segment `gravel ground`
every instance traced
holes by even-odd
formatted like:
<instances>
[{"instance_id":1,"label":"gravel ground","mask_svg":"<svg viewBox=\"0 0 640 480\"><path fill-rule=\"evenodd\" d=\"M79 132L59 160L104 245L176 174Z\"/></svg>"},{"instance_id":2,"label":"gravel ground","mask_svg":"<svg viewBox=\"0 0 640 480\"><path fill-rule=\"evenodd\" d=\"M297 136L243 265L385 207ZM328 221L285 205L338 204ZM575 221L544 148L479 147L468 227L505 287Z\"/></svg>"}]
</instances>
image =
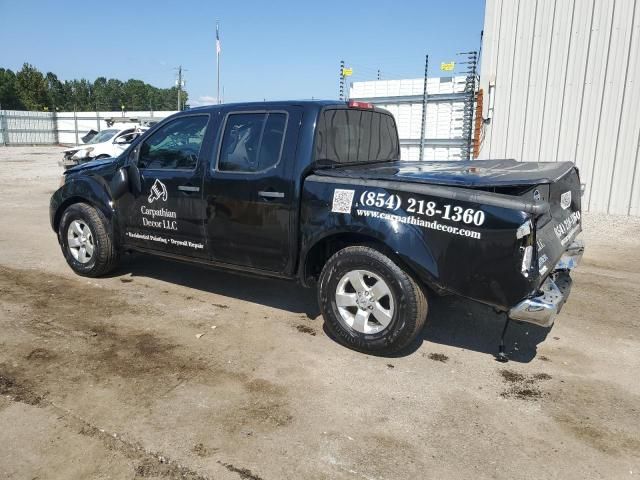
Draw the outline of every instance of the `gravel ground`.
<instances>
[{"instance_id":1,"label":"gravel ground","mask_svg":"<svg viewBox=\"0 0 640 480\"><path fill-rule=\"evenodd\" d=\"M505 365L493 361L502 322L489 308L454 298L431 299L429 319L419 346L394 358L371 357L340 347L325 334L313 292L290 283L239 276L143 256L130 256L113 276L100 279L79 278L66 266L48 221L48 199L58 185L60 147L0 148L0 477L12 479L128 478L255 479L534 478L632 478L640 474L640 337L640 219L585 215L586 256L576 274L572 296L551 332L522 325L511 326L507 340L512 360Z\"/></svg>"}]
</instances>

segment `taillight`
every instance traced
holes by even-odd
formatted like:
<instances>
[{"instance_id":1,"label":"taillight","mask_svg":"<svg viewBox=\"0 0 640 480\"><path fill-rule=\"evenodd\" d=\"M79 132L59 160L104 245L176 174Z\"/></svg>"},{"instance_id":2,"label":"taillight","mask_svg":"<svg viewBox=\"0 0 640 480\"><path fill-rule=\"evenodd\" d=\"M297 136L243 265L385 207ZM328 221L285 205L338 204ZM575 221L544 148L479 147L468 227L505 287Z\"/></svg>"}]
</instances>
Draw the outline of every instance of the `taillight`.
<instances>
[{"instance_id":1,"label":"taillight","mask_svg":"<svg viewBox=\"0 0 640 480\"><path fill-rule=\"evenodd\" d=\"M351 108L369 109L373 109L374 107L373 103L350 100L348 103L348 107Z\"/></svg>"}]
</instances>

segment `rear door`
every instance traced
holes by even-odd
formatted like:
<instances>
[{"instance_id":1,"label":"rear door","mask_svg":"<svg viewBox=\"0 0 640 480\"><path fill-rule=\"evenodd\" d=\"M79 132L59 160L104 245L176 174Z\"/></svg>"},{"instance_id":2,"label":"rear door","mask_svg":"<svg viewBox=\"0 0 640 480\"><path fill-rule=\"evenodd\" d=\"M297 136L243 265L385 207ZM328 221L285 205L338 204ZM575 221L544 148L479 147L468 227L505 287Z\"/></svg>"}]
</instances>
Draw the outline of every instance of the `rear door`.
<instances>
[{"instance_id":1,"label":"rear door","mask_svg":"<svg viewBox=\"0 0 640 480\"><path fill-rule=\"evenodd\" d=\"M208 258L204 232L205 210L202 193L202 182L206 161L212 142L206 134L209 121L209 114L192 114L178 117L163 125L140 144L137 162L141 177L141 191L123 199L119 207L126 212L125 241L131 245L181 256Z\"/></svg>"},{"instance_id":2,"label":"rear door","mask_svg":"<svg viewBox=\"0 0 640 480\"><path fill-rule=\"evenodd\" d=\"M281 108L254 110L233 109L225 111L216 148L216 156L206 173L204 185L204 199L206 206L206 233L210 248L211 259L216 262L277 273L288 273L292 270L291 245L293 183L292 178L297 142L302 116L302 108L287 106Z\"/></svg>"}]
</instances>

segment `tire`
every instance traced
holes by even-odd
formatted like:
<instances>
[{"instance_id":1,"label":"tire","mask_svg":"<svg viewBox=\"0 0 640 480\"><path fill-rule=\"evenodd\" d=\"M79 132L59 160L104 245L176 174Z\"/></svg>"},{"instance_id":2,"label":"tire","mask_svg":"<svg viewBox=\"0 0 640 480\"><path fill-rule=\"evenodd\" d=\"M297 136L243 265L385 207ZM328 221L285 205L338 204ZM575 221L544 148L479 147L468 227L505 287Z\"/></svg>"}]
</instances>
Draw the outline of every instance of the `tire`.
<instances>
[{"instance_id":1,"label":"tire","mask_svg":"<svg viewBox=\"0 0 640 480\"><path fill-rule=\"evenodd\" d=\"M58 236L63 254L70 267L79 275L90 277L97 277L108 273L116 268L119 260L119 253L115 245L111 228L109 222L100 211L84 203L77 203L68 207L63 214L59 225Z\"/></svg>"},{"instance_id":2,"label":"tire","mask_svg":"<svg viewBox=\"0 0 640 480\"><path fill-rule=\"evenodd\" d=\"M423 290L410 275L384 254L373 248L366 246L350 246L339 251L327 261L321 273L318 288L319 306L329 330L340 343L356 350L374 354L388 355L403 349L416 339L425 324L428 310L427 299Z\"/></svg>"}]
</instances>

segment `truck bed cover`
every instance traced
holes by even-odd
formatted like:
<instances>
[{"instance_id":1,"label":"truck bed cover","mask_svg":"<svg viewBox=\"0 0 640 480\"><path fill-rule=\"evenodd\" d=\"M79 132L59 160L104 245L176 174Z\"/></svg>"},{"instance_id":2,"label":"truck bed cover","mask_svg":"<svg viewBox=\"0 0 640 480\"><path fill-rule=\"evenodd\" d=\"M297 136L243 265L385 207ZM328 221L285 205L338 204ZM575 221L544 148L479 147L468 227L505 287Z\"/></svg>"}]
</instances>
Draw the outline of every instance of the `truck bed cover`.
<instances>
[{"instance_id":1,"label":"truck bed cover","mask_svg":"<svg viewBox=\"0 0 640 480\"><path fill-rule=\"evenodd\" d=\"M441 161L416 162L412 161L399 161L376 164L346 165L342 167L327 169L317 169L314 173L321 176L364 179L407 181L411 182L472 188L477 187L495 187L532 185L552 183L566 175L575 165L570 162L520 162L510 159L503 160Z\"/></svg>"}]
</instances>

